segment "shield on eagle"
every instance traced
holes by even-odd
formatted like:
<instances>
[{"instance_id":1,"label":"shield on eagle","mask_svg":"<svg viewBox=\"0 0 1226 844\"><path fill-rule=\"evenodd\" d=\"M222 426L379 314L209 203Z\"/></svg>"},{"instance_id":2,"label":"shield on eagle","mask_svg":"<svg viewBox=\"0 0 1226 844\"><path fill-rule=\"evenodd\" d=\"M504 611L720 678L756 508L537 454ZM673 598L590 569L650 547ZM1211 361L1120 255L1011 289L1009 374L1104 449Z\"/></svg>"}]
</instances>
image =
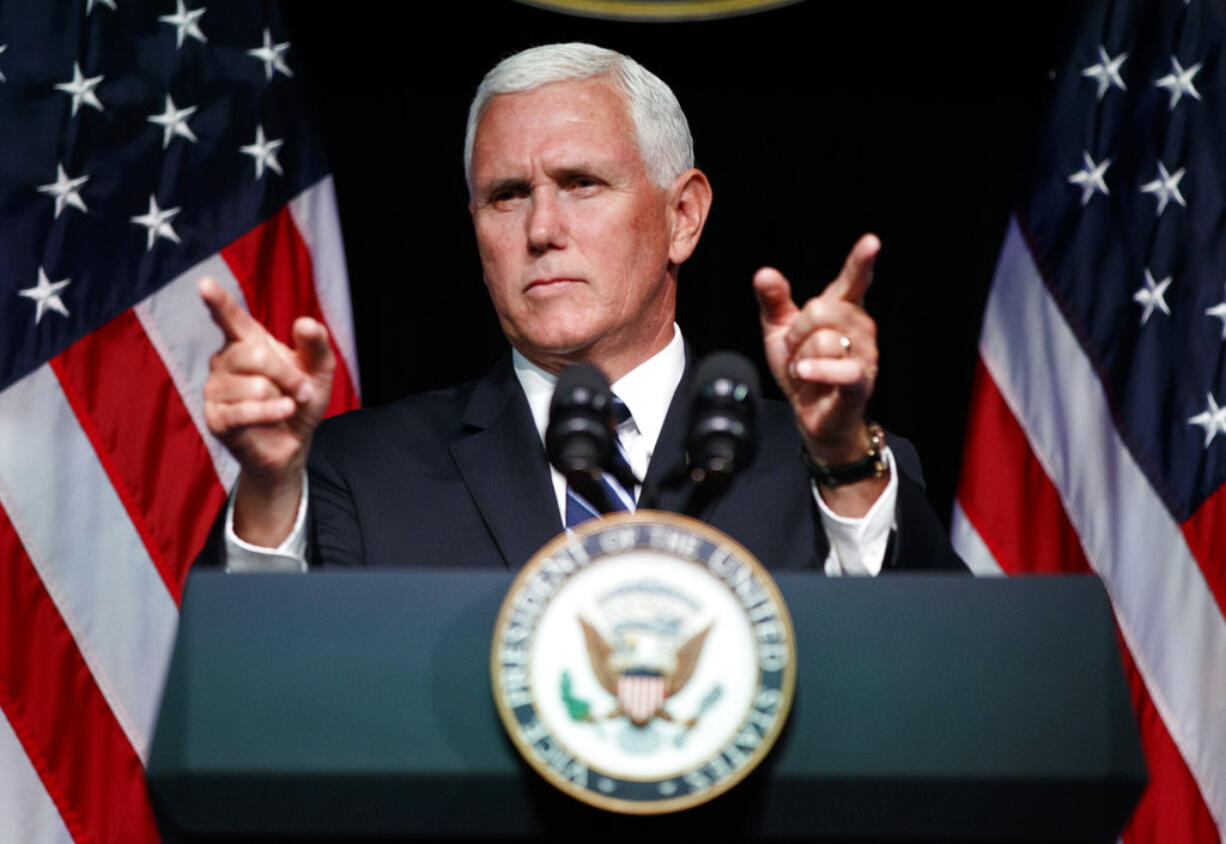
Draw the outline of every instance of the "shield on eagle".
<instances>
[{"instance_id":1,"label":"shield on eagle","mask_svg":"<svg viewBox=\"0 0 1226 844\"><path fill-rule=\"evenodd\" d=\"M617 679L617 697L623 709L633 724L644 724L653 716L663 703L666 691L666 680L662 673L643 670L637 670L621 674Z\"/></svg>"},{"instance_id":2,"label":"shield on eagle","mask_svg":"<svg viewBox=\"0 0 1226 844\"><path fill-rule=\"evenodd\" d=\"M694 672L705 640L711 629L710 625L681 642L673 635L662 635L642 623L625 625L634 631L627 634L625 629L611 642L607 641L589 621L581 617L579 621L584 633L591 668L599 683L619 700L619 709L613 714L624 714L634 726L642 727L658 715L670 718L663 708L665 700L683 689Z\"/></svg>"}]
</instances>

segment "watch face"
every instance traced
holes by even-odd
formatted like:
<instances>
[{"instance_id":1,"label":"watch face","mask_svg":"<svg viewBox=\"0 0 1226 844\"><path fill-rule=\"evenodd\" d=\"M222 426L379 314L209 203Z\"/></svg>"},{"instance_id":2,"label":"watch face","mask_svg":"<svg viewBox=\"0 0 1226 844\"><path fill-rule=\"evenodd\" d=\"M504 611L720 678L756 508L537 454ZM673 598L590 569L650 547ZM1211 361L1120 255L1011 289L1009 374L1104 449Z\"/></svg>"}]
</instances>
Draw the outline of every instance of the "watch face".
<instances>
[{"instance_id":1,"label":"watch face","mask_svg":"<svg viewBox=\"0 0 1226 844\"><path fill-rule=\"evenodd\" d=\"M671 514L643 511L594 519L554 540L533 558L517 578L504 601L495 630L491 656L493 690L501 718L515 746L531 766L555 786L586 803L614 811L639 814L670 812L703 803L731 788L758 765L776 740L790 708L795 680L794 636L785 604L767 572L741 545L705 524Z\"/></svg>"}]
</instances>

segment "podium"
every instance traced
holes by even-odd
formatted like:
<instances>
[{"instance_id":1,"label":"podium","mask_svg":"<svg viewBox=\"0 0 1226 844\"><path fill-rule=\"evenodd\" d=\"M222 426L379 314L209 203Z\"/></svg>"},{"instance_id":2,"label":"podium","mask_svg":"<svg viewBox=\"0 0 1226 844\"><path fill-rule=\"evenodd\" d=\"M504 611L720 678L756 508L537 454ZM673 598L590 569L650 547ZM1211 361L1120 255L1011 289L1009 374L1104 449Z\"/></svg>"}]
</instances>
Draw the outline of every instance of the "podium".
<instances>
[{"instance_id":1,"label":"podium","mask_svg":"<svg viewBox=\"0 0 1226 844\"><path fill-rule=\"evenodd\" d=\"M666 817L626 817L587 807L553 790L518 758L498 719L489 686L489 643L497 610L513 576L506 571L325 571L304 576L193 573L185 590L180 625L148 766L148 780L166 840L461 838L582 838L592 834L814 840L1114 841L1147 778L1121 671L1109 604L1099 582L1086 576L991 579L918 575L829 580L808 572L775 575L793 617L798 658L797 691L788 725L766 762L740 785L708 804Z\"/></svg>"}]
</instances>

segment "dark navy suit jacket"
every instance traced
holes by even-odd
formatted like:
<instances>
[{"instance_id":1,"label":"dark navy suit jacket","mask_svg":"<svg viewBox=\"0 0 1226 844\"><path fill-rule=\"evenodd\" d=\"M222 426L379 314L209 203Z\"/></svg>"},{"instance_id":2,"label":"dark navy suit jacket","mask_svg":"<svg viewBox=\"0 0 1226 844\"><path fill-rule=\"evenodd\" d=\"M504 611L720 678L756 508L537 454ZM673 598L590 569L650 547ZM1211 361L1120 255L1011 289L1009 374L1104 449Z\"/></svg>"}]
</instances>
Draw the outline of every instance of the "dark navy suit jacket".
<instances>
[{"instance_id":1,"label":"dark navy suit jacket","mask_svg":"<svg viewBox=\"0 0 1226 844\"><path fill-rule=\"evenodd\" d=\"M388 406L352 412L325 421L317 430L310 457L309 561L311 565L489 567L517 568L563 529L547 460L526 399L507 357L484 378L452 388L410 397ZM729 491L701 516L739 541L770 569L820 569L829 548L800 456L800 441L789 405L769 400L759 406L758 450L752 465L736 477ZM896 519L898 527L887 553L886 570L944 569L965 571L923 495L918 456L908 442L895 438L890 441L901 474ZM671 405L645 481L645 489L656 485L682 461L689 367ZM689 486L662 491L657 509L681 511L692 492ZM217 535L203 556L220 559Z\"/></svg>"}]
</instances>

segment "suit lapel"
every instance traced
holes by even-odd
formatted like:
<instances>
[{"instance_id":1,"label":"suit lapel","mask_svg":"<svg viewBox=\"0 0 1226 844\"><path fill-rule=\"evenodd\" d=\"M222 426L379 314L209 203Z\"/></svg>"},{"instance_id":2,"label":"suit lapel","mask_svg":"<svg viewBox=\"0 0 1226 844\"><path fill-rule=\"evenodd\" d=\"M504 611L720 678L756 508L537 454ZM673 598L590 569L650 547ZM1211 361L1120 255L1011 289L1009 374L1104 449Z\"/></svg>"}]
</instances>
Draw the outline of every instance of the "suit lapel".
<instances>
[{"instance_id":1,"label":"suit lapel","mask_svg":"<svg viewBox=\"0 0 1226 844\"><path fill-rule=\"evenodd\" d=\"M451 445L452 457L501 553L510 569L518 569L548 541L563 530L545 453L526 400L507 357L502 362L475 387L463 419L466 435Z\"/></svg>"}]
</instances>

